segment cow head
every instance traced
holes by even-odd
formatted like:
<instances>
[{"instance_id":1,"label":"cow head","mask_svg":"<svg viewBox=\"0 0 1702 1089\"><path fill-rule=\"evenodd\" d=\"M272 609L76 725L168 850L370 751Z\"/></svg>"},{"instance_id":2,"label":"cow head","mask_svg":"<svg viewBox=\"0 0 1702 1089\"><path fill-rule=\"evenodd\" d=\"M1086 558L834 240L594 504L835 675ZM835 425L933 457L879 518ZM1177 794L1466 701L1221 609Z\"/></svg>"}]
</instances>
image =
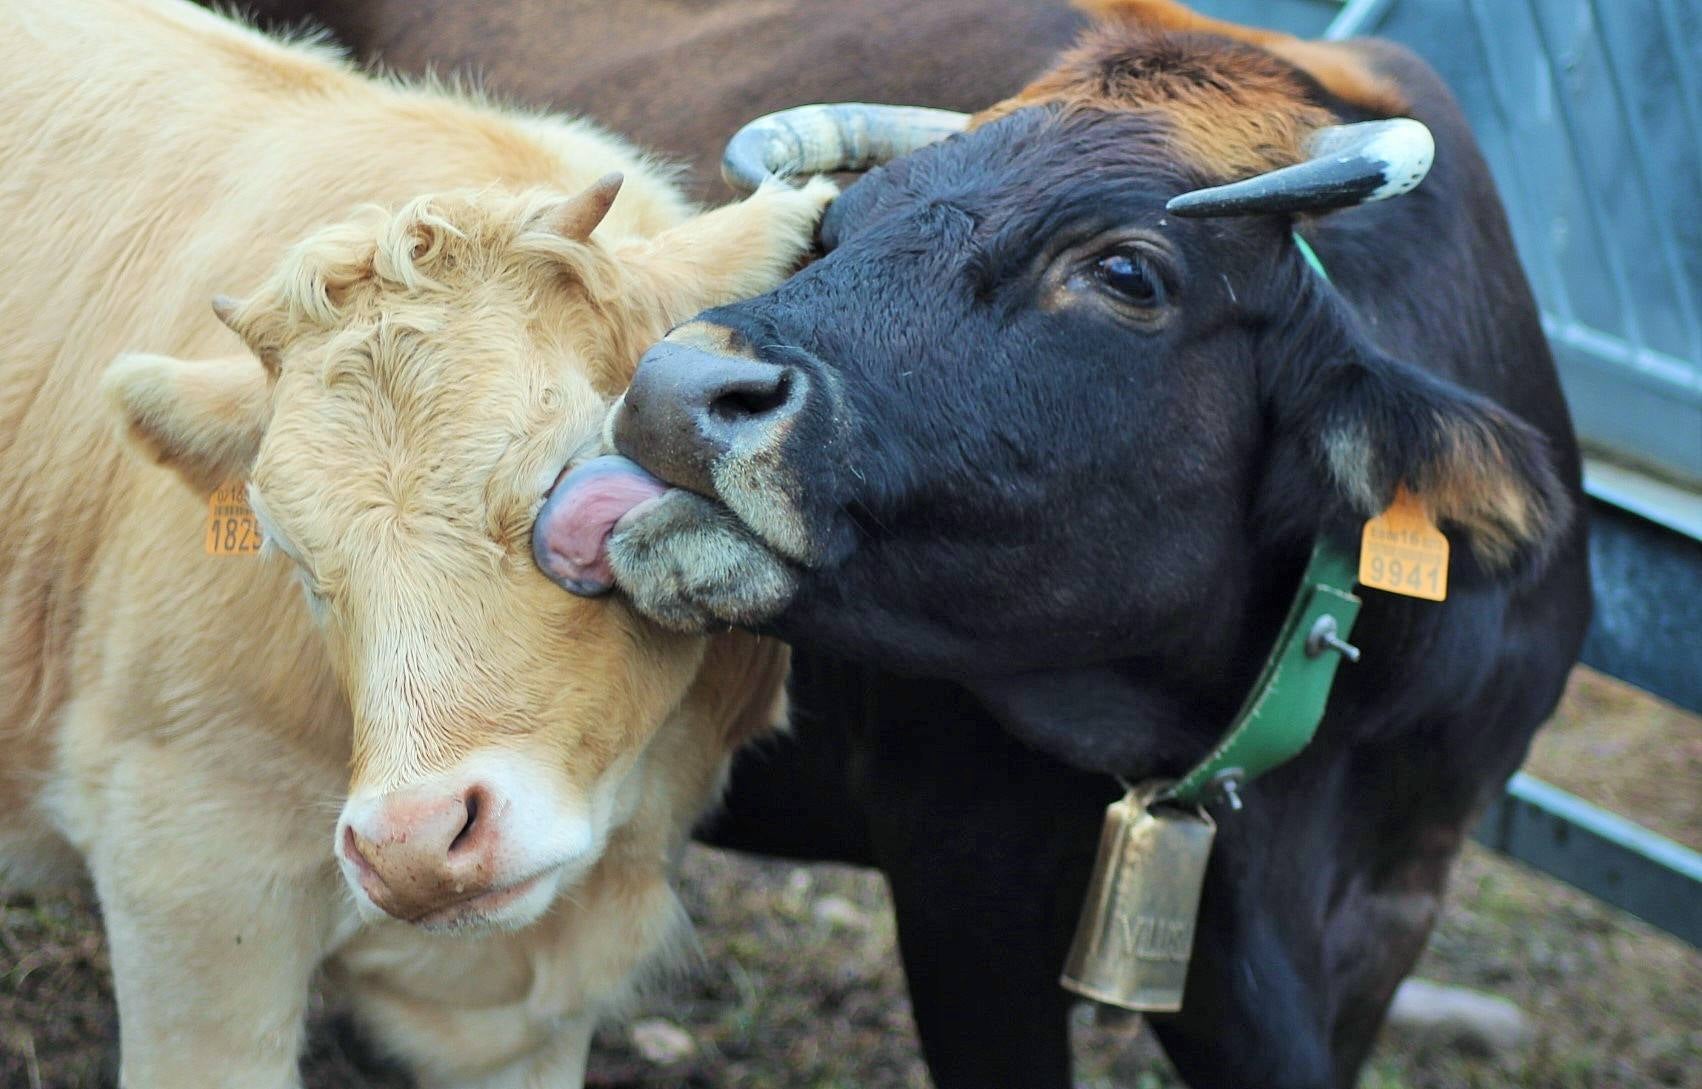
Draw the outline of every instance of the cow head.
<instances>
[{"instance_id":1,"label":"cow head","mask_svg":"<svg viewBox=\"0 0 1702 1089\"><path fill-rule=\"evenodd\" d=\"M1233 647L1244 600L1274 556L1299 557L1317 532L1347 537L1406 485L1456 540L1457 566L1495 579L1539 566L1566 518L1567 501L1537 432L1492 403L1376 346L1336 290L1308 269L1291 236L1293 218L1406 192L1428 168L1429 136L1415 121L1376 121L1404 110L1397 93L1349 51L1212 24L1166 2L1104 4L1112 19L1023 94L970 120L967 131L870 172L837 201L821 226L826 255L768 295L705 312L649 351L611 424L616 448L676 490L637 513L609 541L617 581L646 612L682 628L715 621L758 624L836 653L963 679L1115 659L1145 661L1155 676L1207 679ZM766 142L782 149L811 144L794 132Z\"/></svg>"},{"instance_id":2,"label":"cow head","mask_svg":"<svg viewBox=\"0 0 1702 1089\"><path fill-rule=\"evenodd\" d=\"M291 565L321 626L353 718L351 779L333 850L360 904L427 926L526 923L599 859L611 832L634 811L634 773L659 727L713 731L721 750L774 710L781 675L776 644L710 647L710 661L765 689L767 699L733 700L718 679L698 676L706 642L659 629L617 601L564 601L531 561L530 526L558 471L596 448L608 397L623 387L641 347L698 307L772 285L800 256L829 193L760 197L772 205L772 246L746 223L712 212L649 239L593 239L621 184L617 175L580 194L476 192L421 197L392 213L374 209L302 241L253 297L214 305L248 351L210 362L131 354L113 363L105 382L136 442L199 490L242 479L273 561Z\"/></svg>"}]
</instances>

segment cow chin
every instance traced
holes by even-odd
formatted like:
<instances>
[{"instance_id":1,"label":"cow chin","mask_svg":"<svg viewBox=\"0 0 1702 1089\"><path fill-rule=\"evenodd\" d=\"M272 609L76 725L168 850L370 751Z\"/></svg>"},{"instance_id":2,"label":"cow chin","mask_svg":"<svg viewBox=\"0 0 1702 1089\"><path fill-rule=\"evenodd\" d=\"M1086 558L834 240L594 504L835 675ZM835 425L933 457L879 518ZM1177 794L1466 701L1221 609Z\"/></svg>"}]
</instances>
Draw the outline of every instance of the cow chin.
<instances>
[{"instance_id":1,"label":"cow chin","mask_svg":"<svg viewBox=\"0 0 1702 1089\"><path fill-rule=\"evenodd\" d=\"M775 618L789 605L798 589L800 568L776 552L727 506L681 488L677 488L622 523L608 541L609 563L619 585L639 611L674 631L699 632L734 625L751 627Z\"/></svg>"},{"instance_id":2,"label":"cow chin","mask_svg":"<svg viewBox=\"0 0 1702 1089\"><path fill-rule=\"evenodd\" d=\"M527 926L543 916L559 896L566 881L566 870L559 867L410 920L412 924L425 931L443 933L459 931L514 930Z\"/></svg>"}]
</instances>

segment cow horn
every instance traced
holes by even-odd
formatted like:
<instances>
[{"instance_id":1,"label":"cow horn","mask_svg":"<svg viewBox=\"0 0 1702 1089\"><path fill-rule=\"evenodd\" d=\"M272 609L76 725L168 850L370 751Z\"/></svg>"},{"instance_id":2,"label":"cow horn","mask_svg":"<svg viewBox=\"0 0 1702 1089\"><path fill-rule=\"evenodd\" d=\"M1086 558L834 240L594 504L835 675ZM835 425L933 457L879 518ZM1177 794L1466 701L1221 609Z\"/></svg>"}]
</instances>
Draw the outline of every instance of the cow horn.
<instances>
[{"instance_id":1,"label":"cow horn","mask_svg":"<svg viewBox=\"0 0 1702 1089\"><path fill-rule=\"evenodd\" d=\"M1434 139L1428 127L1411 118L1394 118L1321 128L1306 141L1307 160L1234 183L1192 191L1170 199L1166 210L1183 217L1209 217L1254 214L1315 212L1364 204L1404 194L1419 185L1434 160Z\"/></svg>"},{"instance_id":2,"label":"cow horn","mask_svg":"<svg viewBox=\"0 0 1702 1089\"><path fill-rule=\"evenodd\" d=\"M736 190L748 193L770 178L797 174L866 170L964 130L970 115L932 108L853 103L804 105L772 113L747 123L730 139L722 159L723 178Z\"/></svg>"}]
</instances>

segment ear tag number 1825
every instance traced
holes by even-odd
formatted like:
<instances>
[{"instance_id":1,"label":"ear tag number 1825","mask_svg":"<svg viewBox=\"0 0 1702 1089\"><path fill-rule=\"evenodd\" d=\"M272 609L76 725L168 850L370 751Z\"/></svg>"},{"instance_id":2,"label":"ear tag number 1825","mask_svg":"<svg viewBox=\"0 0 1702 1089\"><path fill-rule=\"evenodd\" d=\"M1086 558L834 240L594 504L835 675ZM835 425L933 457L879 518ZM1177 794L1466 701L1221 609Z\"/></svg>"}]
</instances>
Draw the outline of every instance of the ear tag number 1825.
<instances>
[{"instance_id":1,"label":"ear tag number 1825","mask_svg":"<svg viewBox=\"0 0 1702 1089\"><path fill-rule=\"evenodd\" d=\"M247 501L245 482L237 481L223 484L209 496L208 515L204 536L204 552L216 556L251 556L260 553L262 537L257 520Z\"/></svg>"},{"instance_id":2,"label":"ear tag number 1825","mask_svg":"<svg viewBox=\"0 0 1702 1089\"><path fill-rule=\"evenodd\" d=\"M1450 542L1435 526L1422 506L1404 487L1398 489L1393 503L1381 514L1367 521L1363 530L1358 581L1365 587L1432 601L1442 601L1446 598Z\"/></svg>"}]
</instances>

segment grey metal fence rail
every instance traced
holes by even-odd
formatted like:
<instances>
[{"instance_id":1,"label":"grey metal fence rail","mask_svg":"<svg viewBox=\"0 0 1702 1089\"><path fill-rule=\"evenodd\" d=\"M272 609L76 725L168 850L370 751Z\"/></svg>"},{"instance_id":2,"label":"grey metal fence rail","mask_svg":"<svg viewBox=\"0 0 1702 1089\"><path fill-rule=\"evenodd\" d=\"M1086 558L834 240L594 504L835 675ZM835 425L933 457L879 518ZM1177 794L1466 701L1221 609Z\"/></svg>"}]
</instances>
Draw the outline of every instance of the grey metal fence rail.
<instances>
[{"instance_id":1,"label":"grey metal fence rail","mask_svg":"<svg viewBox=\"0 0 1702 1089\"><path fill-rule=\"evenodd\" d=\"M1569 883L1696 946L1702 943L1702 855L1522 772L1512 779L1504 796L1491 809L1478 828L1475 838L1491 847Z\"/></svg>"}]
</instances>

